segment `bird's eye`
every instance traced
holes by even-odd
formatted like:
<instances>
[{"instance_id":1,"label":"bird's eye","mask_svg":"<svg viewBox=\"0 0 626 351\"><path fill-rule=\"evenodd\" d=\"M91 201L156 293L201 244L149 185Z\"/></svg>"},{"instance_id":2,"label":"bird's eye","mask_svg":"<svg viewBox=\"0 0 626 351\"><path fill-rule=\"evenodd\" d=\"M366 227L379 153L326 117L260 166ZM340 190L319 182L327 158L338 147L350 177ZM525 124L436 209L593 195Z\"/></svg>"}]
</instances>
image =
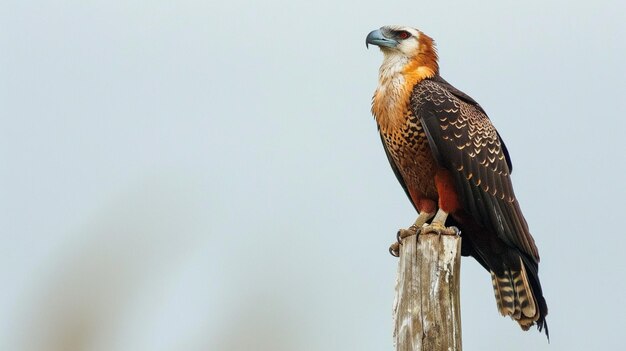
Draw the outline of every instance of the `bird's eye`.
<instances>
[{"instance_id":1,"label":"bird's eye","mask_svg":"<svg viewBox=\"0 0 626 351\"><path fill-rule=\"evenodd\" d=\"M409 32L405 31L400 31L399 33L398 31L397 37L400 39L406 39L410 37L412 35Z\"/></svg>"}]
</instances>

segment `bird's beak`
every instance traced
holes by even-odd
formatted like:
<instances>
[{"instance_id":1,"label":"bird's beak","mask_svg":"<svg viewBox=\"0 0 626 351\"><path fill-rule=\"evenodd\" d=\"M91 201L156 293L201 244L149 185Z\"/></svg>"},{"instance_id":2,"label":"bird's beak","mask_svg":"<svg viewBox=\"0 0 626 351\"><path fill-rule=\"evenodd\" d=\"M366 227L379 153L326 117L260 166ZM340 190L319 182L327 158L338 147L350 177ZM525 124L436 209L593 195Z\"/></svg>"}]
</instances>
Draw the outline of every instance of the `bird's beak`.
<instances>
[{"instance_id":1,"label":"bird's beak","mask_svg":"<svg viewBox=\"0 0 626 351\"><path fill-rule=\"evenodd\" d=\"M366 47L368 48L370 44L376 45L380 47L386 47L393 48L397 46L399 42L395 40L386 38L380 29L378 29L369 33L366 38Z\"/></svg>"}]
</instances>

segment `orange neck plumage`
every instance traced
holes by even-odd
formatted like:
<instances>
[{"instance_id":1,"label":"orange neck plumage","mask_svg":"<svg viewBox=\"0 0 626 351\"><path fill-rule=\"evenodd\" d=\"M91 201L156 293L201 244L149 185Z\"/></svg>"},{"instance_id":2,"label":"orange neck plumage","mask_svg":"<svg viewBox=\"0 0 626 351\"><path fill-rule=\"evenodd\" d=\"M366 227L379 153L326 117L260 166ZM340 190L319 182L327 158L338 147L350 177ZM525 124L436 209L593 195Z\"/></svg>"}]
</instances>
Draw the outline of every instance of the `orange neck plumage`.
<instances>
[{"instance_id":1,"label":"orange neck plumage","mask_svg":"<svg viewBox=\"0 0 626 351\"><path fill-rule=\"evenodd\" d=\"M404 125L410 101L411 94L415 85L424 79L435 77L438 72L437 54L432 39L420 32L420 43L416 55L410 58L397 55L385 55L385 60L381 66L379 76L379 84L373 98L372 112L382 133L401 128Z\"/></svg>"}]
</instances>

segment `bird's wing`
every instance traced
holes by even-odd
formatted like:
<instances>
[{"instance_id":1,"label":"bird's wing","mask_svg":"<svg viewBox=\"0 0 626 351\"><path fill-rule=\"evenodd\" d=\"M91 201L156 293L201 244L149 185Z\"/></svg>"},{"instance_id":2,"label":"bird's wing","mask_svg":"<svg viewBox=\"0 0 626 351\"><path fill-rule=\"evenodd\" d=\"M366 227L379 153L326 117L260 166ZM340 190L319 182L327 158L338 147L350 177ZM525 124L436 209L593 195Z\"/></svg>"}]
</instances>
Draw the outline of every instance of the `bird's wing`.
<instances>
[{"instance_id":1,"label":"bird's wing","mask_svg":"<svg viewBox=\"0 0 626 351\"><path fill-rule=\"evenodd\" d=\"M440 76L439 75L432 78L436 83L456 97L465 102L476 107L476 108L486 116L486 112L482 108L475 100L468 95L453 86ZM513 167L508 150L504 142L497 131L496 132L500 141L501 145L507 164L509 168L509 173L512 173Z\"/></svg>"},{"instance_id":2,"label":"bird's wing","mask_svg":"<svg viewBox=\"0 0 626 351\"><path fill-rule=\"evenodd\" d=\"M455 89L462 97L457 95L444 84L431 80L425 80L416 85L411 100L411 107L420 120L426 133L434 157L439 165L449 170L453 175L458 194L464 208L479 224L494 231L507 245L517 248L539 262L538 251L514 194L510 178L510 170L508 154L496 130L480 106L466 95Z\"/></svg>"}]
</instances>

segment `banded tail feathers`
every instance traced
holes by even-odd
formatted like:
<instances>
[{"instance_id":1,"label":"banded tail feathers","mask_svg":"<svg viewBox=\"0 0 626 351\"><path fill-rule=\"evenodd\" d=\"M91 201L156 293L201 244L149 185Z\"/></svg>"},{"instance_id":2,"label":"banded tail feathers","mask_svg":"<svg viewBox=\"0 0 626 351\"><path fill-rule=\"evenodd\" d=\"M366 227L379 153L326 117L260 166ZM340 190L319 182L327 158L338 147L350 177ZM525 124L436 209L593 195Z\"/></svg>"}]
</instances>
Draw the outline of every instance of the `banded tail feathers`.
<instances>
[{"instance_id":1,"label":"banded tail feathers","mask_svg":"<svg viewBox=\"0 0 626 351\"><path fill-rule=\"evenodd\" d=\"M540 329L543 328L545 316L541 316L541 310L532 288L532 284L526 271L525 265L520 257L520 269L506 269L502 273L497 275L491 270L492 282L499 312L504 316L509 316L519 324L523 330L527 330L537 322Z\"/></svg>"}]
</instances>

